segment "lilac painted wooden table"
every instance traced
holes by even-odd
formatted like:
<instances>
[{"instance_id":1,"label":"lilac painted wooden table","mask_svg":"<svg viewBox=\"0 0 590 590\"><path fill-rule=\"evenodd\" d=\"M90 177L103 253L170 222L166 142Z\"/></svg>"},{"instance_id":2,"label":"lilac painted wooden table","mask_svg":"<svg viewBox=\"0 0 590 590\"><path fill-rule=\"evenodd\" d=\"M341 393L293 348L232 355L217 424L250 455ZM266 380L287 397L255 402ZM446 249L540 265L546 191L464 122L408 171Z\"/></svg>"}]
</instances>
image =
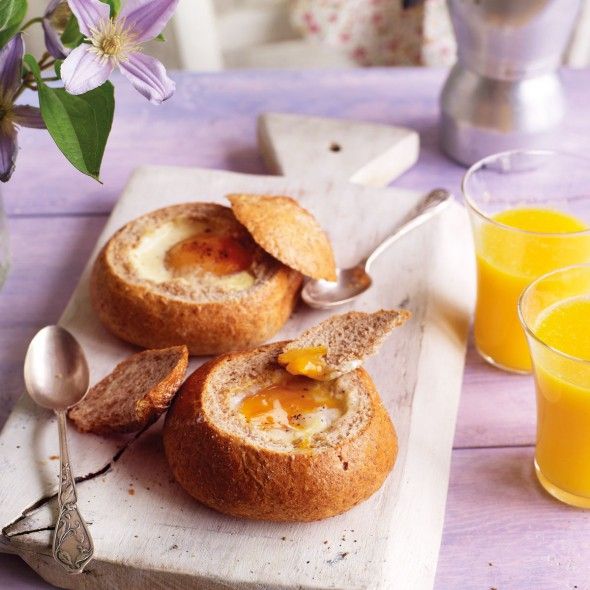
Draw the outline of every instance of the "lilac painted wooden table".
<instances>
[{"instance_id":1,"label":"lilac painted wooden table","mask_svg":"<svg viewBox=\"0 0 590 590\"><path fill-rule=\"evenodd\" d=\"M116 121L105 159L102 186L71 171L45 133L28 130L21 132L21 153L12 183L2 188L9 217L13 257L12 270L0 296L0 425L4 422L17 396L23 391L22 364L27 342L39 327L58 320L108 214L132 169L141 164L174 164L218 168L251 173L265 172L256 148L255 117L263 111L296 112L411 126L421 133L422 149L419 163L396 182L396 186L424 190L443 185L458 193L463 169L444 158L437 148L437 97L446 72L422 69L340 71L335 73L243 72L209 75L177 74L178 91L172 101L160 108L151 107L122 82L118 84ZM548 497L536 483L532 468L535 417L532 381L527 377L509 376L485 365L470 346L456 431L445 525L435 585L436 589L590 589L590 513L568 508ZM590 72L563 72L570 99L570 113L563 133L556 141L562 146L582 152L590 151L590 118L584 116L590 96ZM0 588L49 588L15 557L0 555Z\"/></svg>"}]
</instances>

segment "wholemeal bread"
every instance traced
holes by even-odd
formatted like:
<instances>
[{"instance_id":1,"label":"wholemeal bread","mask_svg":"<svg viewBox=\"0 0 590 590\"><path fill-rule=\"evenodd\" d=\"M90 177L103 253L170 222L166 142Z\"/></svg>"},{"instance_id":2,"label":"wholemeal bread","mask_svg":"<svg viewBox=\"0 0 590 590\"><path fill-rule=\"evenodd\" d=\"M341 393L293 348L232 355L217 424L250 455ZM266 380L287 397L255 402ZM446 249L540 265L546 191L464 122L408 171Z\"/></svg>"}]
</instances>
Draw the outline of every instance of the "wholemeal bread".
<instances>
[{"instance_id":1,"label":"wholemeal bread","mask_svg":"<svg viewBox=\"0 0 590 590\"><path fill-rule=\"evenodd\" d=\"M89 390L83 400L69 410L68 416L80 431L104 434L119 432L136 432L155 421L168 407L184 378L188 361L188 350L184 345L160 350L148 350L133 355L119 364L112 372Z\"/></svg>"},{"instance_id":2,"label":"wholemeal bread","mask_svg":"<svg viewBox=\"0 0 590 590\"><path fill-rule=\"evenodd\" d=\"M354 311L331 317L301 334L298 338L287 343L278 358L280 364L286 366L288 371L297 374L304 374L319 380L329 380L334 379L361 366L365 358L376 353L383 341L393 329L400 326L411 317L411 312L404 310L381 310L373 313L358 312ZM299 360L303 357L313 361L313 374L310 374L308 365L304 363L293 364L292 360Z\"/></svg>"},{"instance_id":3,"label":"wholemeal bread","mask_svg":"<svg viewBox=\"0 0 590 590\"><path fill-rule=\"evenodd\" d=\"M191 355L213 354L250 347L267 340L281 328L293 310L302 280L301 274L276 260L257 245L228 207L209 203L187 203L157 210L132 221L115 233L102 250L94 264L90 284L92 304L104 325L117 336L129 342L148 348L158 348L186 344Z\"/></svg>"},{"instance_id":4,"label":"wholemeal bread","mask_svg":"<svg viewBox=\"0 0 590 590\"><path fill-rule=\"evenodd\" d=\"M336 266L332 248L327 236L311 213L299 205L295 199L285 196L254 195L246 194L234 194L228 196L235 216L248 230L258 244L266 251L289 267L297 270L307 277L332 281L336 280Z\"/></svg>"},{"instance_id":5,"label":"wholemeal bread","mask_svg":"<svg viewBox=\"0 0 590 590\"><path fill-rule=\"evenodd\" d=\"M278 362L278 357L290 343L279 342L248 351L221 356L200 367L183 385L167 415L163 433L166 456L174 476L183 488L196 499L214 509L234 516L275 521L309 521L329 517L347 510L377 491L393 467L397 453L397 440L394 428L371 378L363 368L356 368L330 381L316 381L306 377L290 375ZM337 331L352 320L346 317L336 318L329 343L338 348L337 365L341 370L343 360L373 350L384 329L394 323L392 317L379 314L375 317L364 314L365 329L375 326L382 332L371 339L355 324L354 354L346 351L346 333ZM368 345L364 352L360 348L363 341Z\"/></svg>"}]
</instances>

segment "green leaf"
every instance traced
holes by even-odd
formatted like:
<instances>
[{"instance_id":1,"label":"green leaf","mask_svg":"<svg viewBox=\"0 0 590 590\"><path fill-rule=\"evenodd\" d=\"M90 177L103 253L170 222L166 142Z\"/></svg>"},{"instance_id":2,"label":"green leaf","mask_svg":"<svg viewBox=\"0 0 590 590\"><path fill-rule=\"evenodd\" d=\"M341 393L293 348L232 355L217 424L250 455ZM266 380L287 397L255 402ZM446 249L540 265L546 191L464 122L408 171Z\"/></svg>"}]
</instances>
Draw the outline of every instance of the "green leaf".
<instances>
[{"instance_id":1,"label":"green leaf","mask_svg":"<svg viewBox=\"0 0 590 590\"><path fill-rule=\"evenodd\" d=\"M61 79L61 68L64 60L56 59L54 64L54 68L56 76Z\"/></svg>"},{"instance_id":2,"label":"green leaf","mask_svg":"<svg viewBox=\"0 0 590 590\"><path fill-rule=\"evenodd\" d=\"M0 48L4 46L18 31L25 17L27 10L27 0L0 0Z\"/></svg>"},{"instance_id":3,"label":"green leaf","mask_svg":"<svg viewBox=\"0 0 590 590\"><path fill-rule=\"evenodd\" d=\"M77 19L74 15L71 15L69 19L65 29L61 36L61 41L64 46L71 49L75 48L82 43L84 37L80 31Z\"/></svg>"},{"instance_id":4,"label":"green leaf","mask_svg":"<svg viewBox=\"0 0 590 590\"><path fill-rule=\"evenodd\" d=\"M64 156L81 172L99 180L100 168L107 140L111 129L114 112L114 88L109 81L98 88L79 96L70 95L62 88L51 88L42 81L39 67L33 56L27 54L24 59L36 78L41 112L44 121L51 136Z\"/></svg>"},{"instance_id":5,"label":"green leaf","mask_svg":"<svg viewBox=\"0 0 590 590\"><path fill-rule=\"evenodd\" d=\"M110 9L110 14L111 18L113 18L119 13L121 6L121 0L100 0L104 3L109 5L111 10Z\"/></svg>"}]
</instances>

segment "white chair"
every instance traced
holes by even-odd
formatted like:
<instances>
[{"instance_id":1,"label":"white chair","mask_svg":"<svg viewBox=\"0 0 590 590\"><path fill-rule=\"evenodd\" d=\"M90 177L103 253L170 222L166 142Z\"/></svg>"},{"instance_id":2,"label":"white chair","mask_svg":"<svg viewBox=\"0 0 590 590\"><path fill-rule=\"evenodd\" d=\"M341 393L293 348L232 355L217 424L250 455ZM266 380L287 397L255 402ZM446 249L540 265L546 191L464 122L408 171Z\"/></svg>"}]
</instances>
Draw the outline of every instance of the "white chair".
<instances>
[{"instance_id":1,"label":"white chair","mask_svg":"<svg viewBox=\"0 0 590 590\"><path fill-rule=\"evenodd\" d=\"M250 68L355 67L357 63L333 47L300 39L289 23L289 0L181 0L172 23L179 52L180 64L183 69L196 71L232 68Z\"/></svg>"}]
</instances>

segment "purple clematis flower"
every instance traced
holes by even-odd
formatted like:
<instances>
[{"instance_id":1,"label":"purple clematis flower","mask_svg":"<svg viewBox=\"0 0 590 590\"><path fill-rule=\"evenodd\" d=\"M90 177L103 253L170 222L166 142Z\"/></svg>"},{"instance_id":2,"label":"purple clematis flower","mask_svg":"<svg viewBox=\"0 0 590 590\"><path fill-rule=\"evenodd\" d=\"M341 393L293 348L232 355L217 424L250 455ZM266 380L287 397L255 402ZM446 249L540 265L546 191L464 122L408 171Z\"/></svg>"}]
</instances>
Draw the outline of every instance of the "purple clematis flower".
<instances>
[{"instance_id":1,"label":"purple clematis flower","mask_svg":"<svg viewBox=\"0 0 590 590\"><path fill-rule=\"evenodd\" d=\"M69 7L77 18L80 30L90 41L79 46L71 52L62 65L61 75L66 91L75 95L87 92L103 84L109 77L115 67L119 68L123 74L139 92L154 104L159 104L174 94L175 84L167 75L164 66L156 59L141 53L141 44L156 37L162 30L172 15L179 0L127 0L116 18L110 18L110 7L99 0L68 0Z\"/></svg>"},{"instance_id":2,"label":"purple clematis flower","mask_svg":"<svg viewBox=\"0 0 590 590\"><path fill-rule=\"evenodd\" d=\"M72 14L68 5L67 0L51 0L48 5L44 14L42 22L44 33L46 47L49 53L56 59L65 59L70 50L64 47L61 41L61 35L64 31Z\"/></svg>"},{"instance_id":3,"label":"purple clematis flower","mask_svg":"<svg viewBox=\"0 0 590 590\"><path fill-rule=\"evenodd\" d=\"M31 106L19 105L14 105L13 102L21 84L22 66L24 51L24 43L21 33L10 40L0 51L0 181L7 182L13 173L18 150L17 137L17 125L35 128L45 128L39 109Z\"/></svg>"}]
</instances>

